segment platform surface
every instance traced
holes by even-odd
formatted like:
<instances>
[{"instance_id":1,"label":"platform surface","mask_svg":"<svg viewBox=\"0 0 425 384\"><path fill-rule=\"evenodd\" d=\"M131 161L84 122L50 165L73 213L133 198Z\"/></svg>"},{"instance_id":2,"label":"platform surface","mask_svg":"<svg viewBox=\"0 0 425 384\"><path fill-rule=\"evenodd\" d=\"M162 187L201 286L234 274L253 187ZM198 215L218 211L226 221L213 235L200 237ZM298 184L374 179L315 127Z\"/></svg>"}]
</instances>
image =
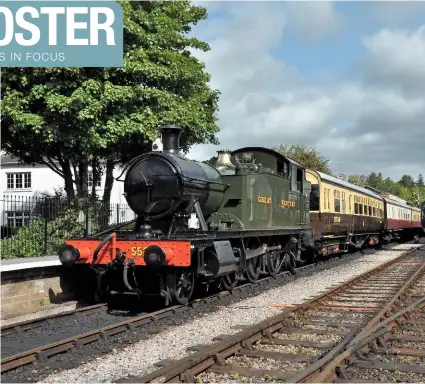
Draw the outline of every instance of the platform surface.
<instances>
[{"instance_id":1,"label":"platform surface","mask_svg":"<svg viewBox=\"0 0 425 384\"><path fill-rule=\"evenodd\" d=\"M4 272L11 271L27 269L44 267L57 266L61 265L58 256L53 255L51 256L36 257L28 258L24 258L6 259L0 261L0 272Z\"/></svg>"}]
</instances>

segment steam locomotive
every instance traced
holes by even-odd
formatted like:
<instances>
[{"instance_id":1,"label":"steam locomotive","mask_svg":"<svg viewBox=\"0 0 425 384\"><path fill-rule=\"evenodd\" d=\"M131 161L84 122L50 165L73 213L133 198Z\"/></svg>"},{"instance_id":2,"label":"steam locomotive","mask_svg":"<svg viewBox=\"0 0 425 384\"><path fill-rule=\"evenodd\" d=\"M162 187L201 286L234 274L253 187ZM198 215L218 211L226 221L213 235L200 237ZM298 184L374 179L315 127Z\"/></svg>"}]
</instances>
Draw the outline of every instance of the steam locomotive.
<instances>
[{"instance_id":1,"label":"steam locomotive","mask_svg":"<svg viewBox=\"0 0 425 384\"><path fill-rule=\"evenodd\" d=\"M154 144L154 151L135 157L124 169L124 194L129 206L137 215L133 231L122 230L123 225L89 238L67 240L58 253L61 263L66 266L88 265L96 272L98 280L97 297L130 294L141 298L147 296L162 296L166 304L186 304L193 295L195 285L231 290L243 279L254 283L262 275L274 276L283 269L295 273L296 266L319 256L348 251L350 247L361 248L398 238L401 233L416 234L417 224L404 228L393 228L385 225L384 213L378 217L378 208L370 206L370 225L360 225L360 217L357 226L350 224L349 216L360 216L359 212L352 212L331 211L325 185L332 185L335 190L345 188L360 196L374 194L374 199L385 204L384 199L374 191L356 190L354 185L342 186L334 180L307 170L299 163L270 149L258 147L247 147L232 151L220 151L216 167L183 157L178 150L182 128L175 126L164 126L159 128L163 140ZM345 226L334 217L347 216ZM328 225L328 220L334 220L337 226ZM310 203L315 206L310 215Z\"/></svg>"},{"instance_id":2,"label":"steam locomotive","mask_svg":"<svg viewBox=\"0 0 425 384\"><path fill-rule=\"evenodd\" d=\"M242 277L254 283L262 273L274 276L283 267L293 271L297 262L301 262L301 253L312 247L312 232L309 228L309 200L310 184L305 178L305 170L300 164L269 149L261 148L242 148L232 153L226 152L221 153L221 164L216 168L204 163L186 159L179 153L179 142L182 128L174 126L160 127L163 148L134 158L125 168L124 193L129 206L137 215L134 231L130 232L116 230L101 237L68 240L59 251L59 258L63 265L83 264L91 266L99 276L98 296L102 294L107 286L107 295L128 293L140 296L158 294L164 298L166 305L173 303L186 304L194 292L195 281L203 285L213 285L232 290Z\"/></svg>"}]
</instances>

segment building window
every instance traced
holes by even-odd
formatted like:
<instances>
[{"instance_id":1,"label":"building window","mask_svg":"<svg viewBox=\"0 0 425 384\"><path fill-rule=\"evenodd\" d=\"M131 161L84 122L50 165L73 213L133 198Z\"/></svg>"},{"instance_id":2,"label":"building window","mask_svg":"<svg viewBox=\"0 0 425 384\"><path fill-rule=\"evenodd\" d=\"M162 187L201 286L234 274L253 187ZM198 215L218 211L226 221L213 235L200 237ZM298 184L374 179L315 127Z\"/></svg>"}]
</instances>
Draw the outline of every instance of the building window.
<instances>
[{"instance_id":1,"label":"building window","mask_svg":"<svg viewBox=\"0 0 425 384\"><path fill-rule=\"evenodd\" d=\"M23 227L28 226L30 218L30 212L28 211L7 211L6 214L6 218L7 226L15 228L16 227Z\"/></svg>"},{"instance_id":2,"label":"building window","mask_svg":"<svg viewBox=\"0 0 425 384\"><path fill-rule=\"evenodd\" d=\"M93 173L94 172L90 171L88 173L88 188L92 188L93 186ZM100 188L101 186L101 181L99 178L96 182L96 188Z\"/></svg>"},{"instance_id":3,"label":"building window","mask_svg":"<svg viewBox=\"0 0 425 384\"><path fill-rule=\"evenodd\" d=\"M7 189L11 190L16 189L31 189L31 172L27 172L23 173L8 173L7 176Z\"/></svg>"}]
</instances>

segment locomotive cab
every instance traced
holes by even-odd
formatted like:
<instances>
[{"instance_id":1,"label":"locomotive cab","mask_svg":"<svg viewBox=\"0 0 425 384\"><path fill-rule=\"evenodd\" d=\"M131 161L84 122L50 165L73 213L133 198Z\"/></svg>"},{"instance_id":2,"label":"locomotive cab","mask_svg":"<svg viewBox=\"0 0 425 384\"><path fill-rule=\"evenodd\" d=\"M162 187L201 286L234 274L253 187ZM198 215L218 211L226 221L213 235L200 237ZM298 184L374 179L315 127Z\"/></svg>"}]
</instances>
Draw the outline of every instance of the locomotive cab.
<instances>
[{"instance_id":1,"label":"locomotive cab","mask_svg":"<svg viewBox=\"0 0 425 384\"><path fill-rule=\"evenodd\" d=\"M304 168L299 164L273 150L257 147L249 147L239 149L231 153L230 160L234 167L233 171L222 174L222 181L231 186L225 195L223 204L219 210L211 215L209 222L211 226L223 230L239 229L280 228L288 227L295 228L302 228L308 226L308 197L310 189L310 184L305 178Z\"/></svg>"}]
</instances>

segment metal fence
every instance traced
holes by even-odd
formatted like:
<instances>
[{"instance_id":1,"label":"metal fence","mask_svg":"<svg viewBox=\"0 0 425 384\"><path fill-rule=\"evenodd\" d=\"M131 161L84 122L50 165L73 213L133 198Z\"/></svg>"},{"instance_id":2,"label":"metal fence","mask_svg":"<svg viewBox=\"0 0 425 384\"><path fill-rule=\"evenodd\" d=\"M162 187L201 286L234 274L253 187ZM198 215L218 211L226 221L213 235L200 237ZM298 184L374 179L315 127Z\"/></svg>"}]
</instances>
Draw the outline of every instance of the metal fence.
<instances>
[{"instance_id":1,"label":"metal fence","mask_svg":"<svg viewBox=\"0 0 425 384\"><path fill-rule=\"evenodd\" d=\"M105 204L100 201L94 201L87 199L82 199L71 201L62 197L32 197L9 195L5 195L0 203L1 237L0 244L1 258L32 257L56 254L58 248L69 238L81 238L104 230L114 225L126 222L135 218L134 214L127 204Z\"/></svg>"}]
</instances>

